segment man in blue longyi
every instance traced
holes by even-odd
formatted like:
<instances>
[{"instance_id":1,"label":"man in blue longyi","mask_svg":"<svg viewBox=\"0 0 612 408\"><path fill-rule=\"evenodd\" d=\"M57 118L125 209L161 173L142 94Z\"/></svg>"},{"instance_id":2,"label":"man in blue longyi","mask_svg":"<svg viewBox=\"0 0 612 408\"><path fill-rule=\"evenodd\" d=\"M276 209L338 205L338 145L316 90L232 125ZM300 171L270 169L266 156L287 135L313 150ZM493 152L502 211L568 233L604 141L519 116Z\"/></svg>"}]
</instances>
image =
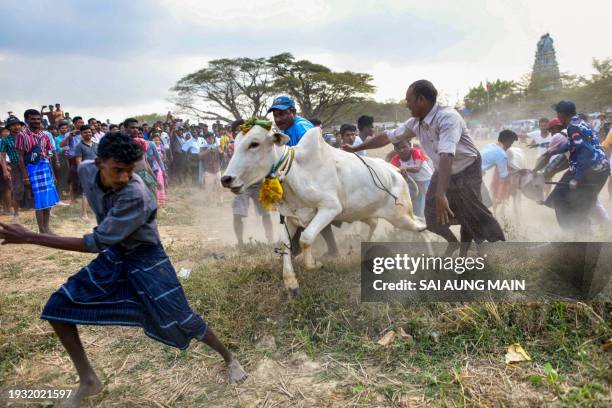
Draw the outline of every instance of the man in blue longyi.
<instances>
[{"instance_id":1,"label":"man in blue longyi","mask_svg":"<svg viewBox=\"0 0 612 408\"><path fill-rule=\"evenodd\" d=\"M224 359L228 369L230 383L242 382L247 376L239 363L217 338L202 318L191 309L175 271L161 244L156 221L156 199L140 177L133 172L135 163L143 157L142 145L126 134L110 133L103 138L98 147L98 158L84 162L77 168L83 189L99 225L82 237L61 237L44 233L35 233L18 224L0 224L0 237L4 240L3 244L34 244L58 249L99 254L93 261L67 280L50 298L43 310L41 318L49 321L71 358L79 376L80 386L67 406L78 406L85 397L101 392L103 386L89 362L78 334L76 324L136 326L141 327L148 336L165 344L182 349L186 349L192 339L204 342L220 354Z\"/></svg>"}]
</instances>

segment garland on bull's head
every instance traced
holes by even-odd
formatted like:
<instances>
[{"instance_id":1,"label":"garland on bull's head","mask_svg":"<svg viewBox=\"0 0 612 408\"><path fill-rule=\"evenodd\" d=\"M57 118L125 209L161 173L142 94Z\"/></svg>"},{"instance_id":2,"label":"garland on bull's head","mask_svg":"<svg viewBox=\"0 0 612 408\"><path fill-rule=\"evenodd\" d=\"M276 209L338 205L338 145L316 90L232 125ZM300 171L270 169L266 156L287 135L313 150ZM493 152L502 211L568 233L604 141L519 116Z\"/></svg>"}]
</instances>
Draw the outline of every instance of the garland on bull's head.
<instances>
[{"instance_id":1,"label":"garland on bull's head","mask_svg":"<svg viewBox=\"0 0 612 408\"><path fill-rule=\"evenodd\" d=\"M244 134L245 134L249 131L256 125L260 126L269 131L272 127L272 122L264 119L259 119L255 117L252 117L244 122L239 128L240 131Z\"/></svg>"}]
</instances>

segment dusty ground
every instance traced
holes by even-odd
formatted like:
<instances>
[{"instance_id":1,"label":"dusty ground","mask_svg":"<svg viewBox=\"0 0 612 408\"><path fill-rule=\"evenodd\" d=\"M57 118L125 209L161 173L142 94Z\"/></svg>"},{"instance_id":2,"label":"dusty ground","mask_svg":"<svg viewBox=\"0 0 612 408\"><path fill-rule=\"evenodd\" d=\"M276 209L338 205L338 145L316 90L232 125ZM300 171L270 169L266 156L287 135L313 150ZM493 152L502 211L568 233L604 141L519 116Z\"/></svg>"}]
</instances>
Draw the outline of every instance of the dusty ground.
<instances>
[{"instance_id":1,"label":"dusty ground","mask_svg":"<svg viewBox=\"0 0 612 408\"><path fill-rule=\"evenodd\" d=\"M188 298L196 311L203 314L223 340L237 353L251 377L242 385L228 387L222 362L203 345L195 344L184 352L158 344L132 328L80 327L80 332L92 362L106 386L104 392L88 401L88 406L277 407L294 406L543 406L609 406L611 398L610 354L603 353L601 343L612 336L610 304L435 304L412 307L360 304L358 300L358 238L338 233L344 255L353 250L353 254L328 262L320 272L297 272L304 291L300 299L290 303L281 287L279 260L262 241L265 237L255 216L248 218L244 238L253 242L237 251L232 231L231 194L225 193L224 208L207 207L201 191L195 189L171 188L169 207L158 214L162 240L177 270L184 267L192 270L190 278L183 281ZM93 256L28 246L4 246L0 248L0 387L28 387L75 388L78 381L69 359L47 324L37 318L48 296ZM523 200L520 223L508 216L502 219L509 237L518 241L562 239L551 210ZM94 226L78 220L78 207L57 208L51 227L60 235L79 236ZM514 342L520 342L535 361L515 368L504 365L505 349ZM388 350L375 343L383 333L401 328L413 336L414 342L395 341ZM608 228L600 227L586 240L610 238ZM27 226L34 228L33 213L24 213L22 218ZM382 239L389 227L379 226L378 237ZM601 196L609 208L607 191Z\"/></svg>"}]
</instances>

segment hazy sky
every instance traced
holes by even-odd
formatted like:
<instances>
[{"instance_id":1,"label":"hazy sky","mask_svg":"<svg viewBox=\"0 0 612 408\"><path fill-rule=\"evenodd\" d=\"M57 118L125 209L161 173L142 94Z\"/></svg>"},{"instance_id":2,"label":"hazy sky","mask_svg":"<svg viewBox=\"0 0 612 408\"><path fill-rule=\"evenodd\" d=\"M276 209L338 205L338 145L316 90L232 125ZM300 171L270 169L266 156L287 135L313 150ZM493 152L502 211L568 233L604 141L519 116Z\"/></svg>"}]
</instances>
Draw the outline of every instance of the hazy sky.
<instances>
[{"instance_id":1,"label":"hazy sky","mask_svg":"<svg viewBox=\"0 0 612 408\"><path fill-rule=\"evenodd\" d=\"M487 79L518 79L531 70L537 41L547 31L553 37L561 72L590 75L592 58L612 57L612 43L610 39L611 3L599 0L583 0L578 3L542 0L389 1L307 0L262 1L148 0L53 0L20 0L1 10L5 27L0 38L0 115L4 118L9 109L21 116L25 108L60 102L70 114L119 121L129 115L166 111L173 106L167 101L169 90L180 77L201 68L209 60L222 57L270 56L284 51L337 69L372 73L377 90L374 96L377 100L400 99L411 82L423 78L431 80L450 104L463 96L469 87Z\"/></svg>"}]
</instances>

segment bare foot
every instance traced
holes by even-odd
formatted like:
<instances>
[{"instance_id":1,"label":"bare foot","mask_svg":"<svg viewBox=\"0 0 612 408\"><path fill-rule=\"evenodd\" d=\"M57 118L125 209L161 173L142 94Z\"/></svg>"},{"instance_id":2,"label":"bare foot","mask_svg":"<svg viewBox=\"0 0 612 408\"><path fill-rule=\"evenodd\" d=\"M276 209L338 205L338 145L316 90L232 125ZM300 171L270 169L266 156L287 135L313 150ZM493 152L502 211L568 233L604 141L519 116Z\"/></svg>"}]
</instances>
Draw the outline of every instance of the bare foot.
<instances>
[{"instance_id":1,"label":"bare foot","mask_svg":"<svg viewBox=\"0 0 612 408\"><path fill-rule=\"evenodd\" d=\"M238 384L243 382L247 377L246 373L240 364L237 359L233 358L227 365L229 381L230 384Z\"/></svg>"},{"instance_id":2,"label":"bare foot","mask_svg":"<svg viewBox=\"0 0 612 408\"><path fill-rule=\"evenodd\" d=\"M87 215L84 215L80 216L80 219L83 221L87 222L89 221L89 217Z\"/></svg>"},{"instance_id":3,"label":"bare foot","mask_svg":"<svg viewBox=\"0 0 612 408\"><path fill-rule=\"evenodd\" d=\"M99 393L103 390L104 386L98 378L94 376L91 380L86 380L81 383L76 393L67 400L60 406L63 408L77 408L81 406L81 404L85 398L95 395Z\"/></svg>"}]
</instances>

